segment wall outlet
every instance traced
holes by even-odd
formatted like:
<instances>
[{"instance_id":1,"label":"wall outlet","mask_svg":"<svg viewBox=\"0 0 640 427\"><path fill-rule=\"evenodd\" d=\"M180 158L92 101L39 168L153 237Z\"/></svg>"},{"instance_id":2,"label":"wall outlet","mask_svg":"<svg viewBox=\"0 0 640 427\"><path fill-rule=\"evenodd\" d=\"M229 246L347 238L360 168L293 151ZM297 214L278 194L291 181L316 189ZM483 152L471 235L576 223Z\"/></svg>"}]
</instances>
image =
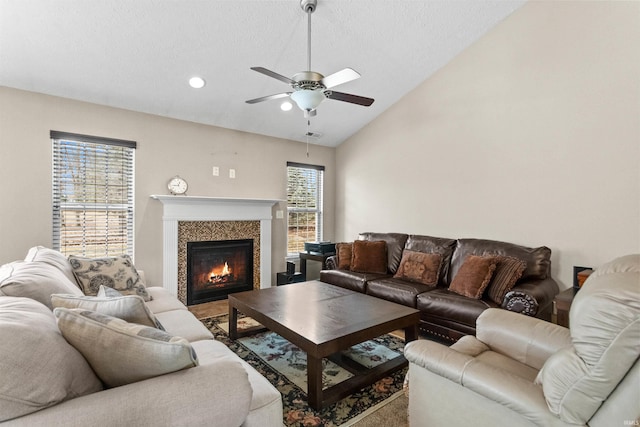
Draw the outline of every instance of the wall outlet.
<instances>
[{"instance_id":1,"label":"wall outlet","mask_svg":"<svg viewBox=\"0 0 640 427\"><path fill-rule=\"evenodd\" d=\"M276 219L283 219L284 217L283 210L276 210Z\"/></svg>"},{"instance_id":2,"label":"wall outlet","mask_svg":"<svg viewBox=\"0 0 640 427\"><path fill-rule=\"evenodd\" d=\"M229 169L229 178L233 178L232 179L236 178L236 170L234 169Z\"/></svg>"},{"instance_id":3,"label":"wall outlet","mask_svg":"<svg viewBox=\"0 0 640 427\"><path fill-rule=\"evenodd\" d=\"M213 176L219 176L219 167L215 166L212 168L212 172Z\"/></svg>"}]
</instances>

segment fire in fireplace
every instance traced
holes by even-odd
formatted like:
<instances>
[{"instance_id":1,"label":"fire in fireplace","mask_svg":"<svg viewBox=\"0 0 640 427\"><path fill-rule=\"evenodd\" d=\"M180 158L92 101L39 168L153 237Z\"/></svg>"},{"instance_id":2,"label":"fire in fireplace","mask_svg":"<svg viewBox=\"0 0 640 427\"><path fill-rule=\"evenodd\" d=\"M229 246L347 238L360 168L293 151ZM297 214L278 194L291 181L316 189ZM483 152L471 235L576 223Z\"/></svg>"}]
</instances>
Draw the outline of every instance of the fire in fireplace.
<instances>
[{"instance_id":1,"label":"fire in fireplace","mask_svg":"<svg viewBox=\"0 0 640 427\"><path fill-rule=\"evenodd\" d=\"M187 242L187 306L227 298L228 294L253 289L253 239L244 239L242 240L227 240L192 242Z\"/></svg>"}]
</instances>

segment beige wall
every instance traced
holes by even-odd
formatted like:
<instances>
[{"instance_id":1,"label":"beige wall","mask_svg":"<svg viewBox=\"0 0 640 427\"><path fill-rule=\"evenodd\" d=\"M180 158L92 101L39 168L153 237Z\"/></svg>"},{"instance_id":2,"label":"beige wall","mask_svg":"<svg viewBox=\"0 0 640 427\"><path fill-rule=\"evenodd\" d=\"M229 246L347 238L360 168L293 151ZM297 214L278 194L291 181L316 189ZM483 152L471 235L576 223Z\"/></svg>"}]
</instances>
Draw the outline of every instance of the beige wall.
<instances>
[{"instance_id":1,"label":"beige wall","mask_svg":"<svg viewBox=\"0 0 640 427\"><path fill-rule=\"evenodd\" d=\"M449 237L474 237L508 241L529 246L547 245L553 250L552 273L562 288L571 286L573 265L596 266L622 254L640 251L640 43L640 2L533 1L528 3L337 149L336 240L351 240L361 231L393 231Z\"/></svg>"},{"instance_id":2,"label":"beige wall","mask_svg":"<svg viewBox=\"0 0 640 427\"><path fill-rule=\"evenodd\" d=\"M311 146L309 159L304 145L296 142L192 123L0 87L0 204L0 264L23 258L30 247L36 245L51 246L51 146L49 131L54 130L137 141L135 187L135 215L136 265L145 270L149 283L162 284L162 204L148 197L153 194L167 194L166 182L177 173L189 182L189 195L202 196L286 199L286 161L325 165L325 239L332 239L334 226L335 148ZM272 254L273 283L277 271L285 271L286 233L286 220L275 218L275 209L286 210L286 204L281 203L274 207ZM236 168L237 179L228 178L228 168ZM220 177L212 177L212 166L220 166Z\"/></svg>"}]
</instances>

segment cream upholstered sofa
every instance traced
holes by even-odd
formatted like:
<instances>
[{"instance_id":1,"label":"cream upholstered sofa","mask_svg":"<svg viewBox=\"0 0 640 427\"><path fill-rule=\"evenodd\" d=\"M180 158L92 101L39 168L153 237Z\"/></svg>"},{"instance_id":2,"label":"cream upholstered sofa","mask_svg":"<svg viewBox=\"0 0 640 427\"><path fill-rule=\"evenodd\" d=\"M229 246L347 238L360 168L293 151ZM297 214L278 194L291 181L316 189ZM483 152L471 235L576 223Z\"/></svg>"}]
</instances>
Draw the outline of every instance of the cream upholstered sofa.
<instances>
[{"instance_id":1,"label":"cream upholstered sofa","mask_svg":"<svg viewBox=\"0 0 640 427\"><path fill-rule=\"evenodd\" d=\"M0 266L0 423L9 426L222 426L283 426L281 394L262 376L223 344L213 339L212 334L174 297L162 287L145 287L151 300L146 302L139 296L97 297L93 300L82 293L67 259L61 253L42 247L34 247L25 259ZM138 313L164 330L116 319L83 309L53 308L51 294L64 294L58 300L94 302L103 300L119 309L124 301L138 303ZM134 330L134 341L142 346L110 353L119 341L99 342L96 327L128 340L127 328ZM83 316L92 318L74 328L73 322ZM134 378L123 385L105 385L105 381L121 383L123 378ZM163 370L172 372L156 375Z\"/></svg>"},{"instance_id":2,"label":"cream upholstered sofa","mask_svg":"<svg viewBox=\"0 0 640 427\"><path fill-rule=\"evenodd\" d=\"M424 340L410 342L404 350L409 363L409 418L411 426L536 426L543 427L566 426L613 426L640 425L640 255L629 255L612 261L599 268L591 275L577 294L570 309L570 330L538 319L518 315L504 310L488 309L478 317L476 337L466 336L450 347Z\"/></svg>"}]
</instances>

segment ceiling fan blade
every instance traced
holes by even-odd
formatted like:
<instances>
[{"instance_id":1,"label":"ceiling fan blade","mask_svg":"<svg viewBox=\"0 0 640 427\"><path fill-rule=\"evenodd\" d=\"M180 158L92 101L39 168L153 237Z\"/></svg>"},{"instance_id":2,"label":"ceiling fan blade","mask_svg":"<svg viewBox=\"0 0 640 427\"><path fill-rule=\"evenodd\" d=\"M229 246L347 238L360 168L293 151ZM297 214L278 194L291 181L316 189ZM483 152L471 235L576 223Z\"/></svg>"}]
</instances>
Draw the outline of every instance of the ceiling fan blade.
<instances>
[{"instance_id":1,"label":"ceiling fan blade","mask_svg":"<svg viewBox=\"0 0 640 427\"><path fill-rule=\"evenodd\" d=\"M350 68L346 68L342 70L325 77L320 82L328 89L348 82L356 79L360 77L360 74L354 70Z\"/></svg>"},{"instance_id":2,"label":"ceiling fan blade","mask_svg":"<svg viewBox=\"0 0 640 427\"><path fill-rule=\"evenodd\" d=\"M294 84L295 82L289 78L282 75L274 72L263 67L249 67L253 70L268 76L284 82L288 84Z\"/></svg>"},{"instance_id":3,"label":"ceiling fan blade","mask_svg":"<svg viewBox=\"0 0 640 427\"><path fill-rule=\"evenodd\" d=\"M282 98L290 96L291 92L287 92L285 93L281 93L262 97L249 100L245 101L245 102L249 104L253 104L265 101Z\"/></svg>"},{"instance_id":4,"label":"ceiling fan blade","mask_svg":"<svg viewBox=\"0 0 640 427\"><path fill-rule=\"evenodd\" d=\"M325 92L325 96L330 99L335 100L347 102L364 106L370 106L374 101L374 99L355 95L351 94L333 91L330 90Z\"/></svg>"}]
</instances>

